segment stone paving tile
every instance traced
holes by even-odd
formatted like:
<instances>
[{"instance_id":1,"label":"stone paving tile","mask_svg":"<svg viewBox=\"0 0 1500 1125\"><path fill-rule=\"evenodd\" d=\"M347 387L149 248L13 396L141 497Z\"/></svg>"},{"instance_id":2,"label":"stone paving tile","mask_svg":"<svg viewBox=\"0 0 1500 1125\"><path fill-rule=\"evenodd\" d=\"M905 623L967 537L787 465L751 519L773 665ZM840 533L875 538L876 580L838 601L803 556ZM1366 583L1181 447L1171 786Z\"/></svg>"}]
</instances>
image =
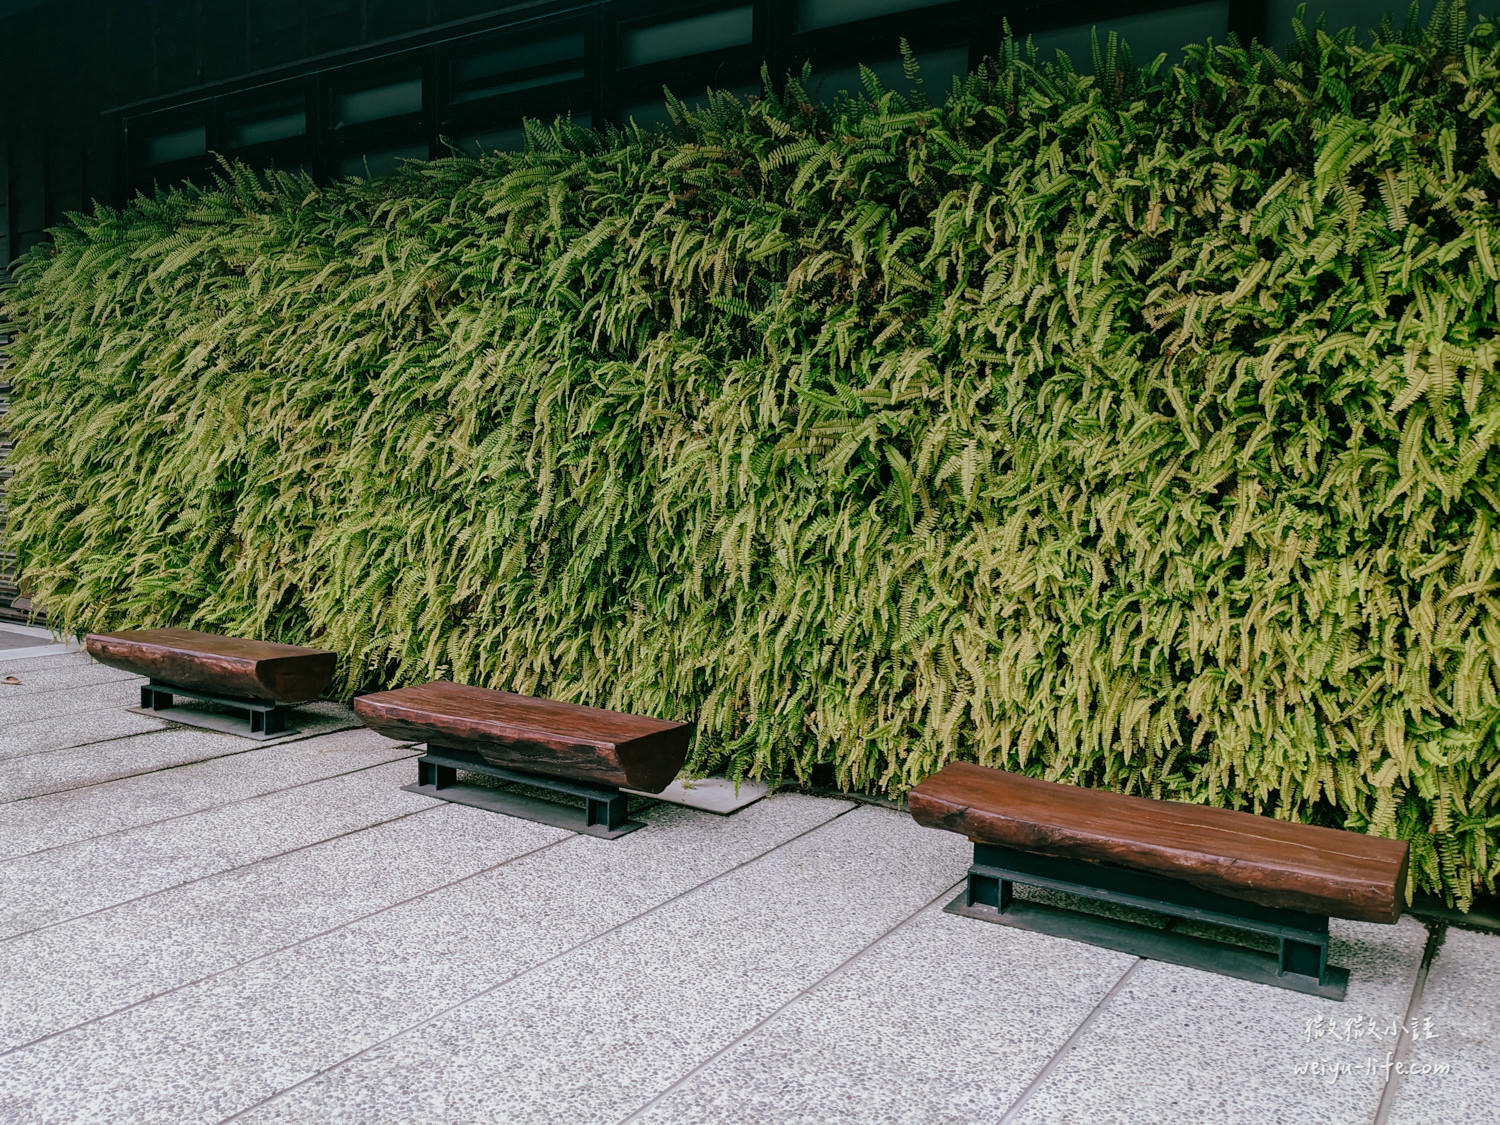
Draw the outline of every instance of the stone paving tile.
<instances>
[{"instance_id":1,"label":"stone paving tile","mask_svg":"<svg viewBox=\"0 0 1500 1125\"><path fill-rule=\"evenodd\" d=\"M0 939L70 919L193 880L323 841L431 806L431 799L401 790L401 784L410 779L411 767L398 762L301 786L297 788L71 844L0 863Z\"/></svg>"},{"instance_id":2,"label":"stone paving tile","mask_svg":"<svg viewBox=\"0 0 1500 1125\"><path fill-rule=\"evenodd\" d=\"M31 628L0 622L0 664L15 659L34 660L44 656L72 654L80 651L76 643L69 640L58 638L45 629Z\"/></svg>"},{"instance_id":3,"label":"stone paving tile","mask_svg":"<svg viewBox=\"0 0 1500 1125\"><path fill-rule=\"evenodd\" d=\"M47 716L72 715L107 709L118 709L124 697L116 680L101 683L71 686L13 696L0 694L0 734L7 732L12 724L28 722Z\"/></svg>"},{"instance_id":4,"label":"stone paving tile","mask_svg":"<svg viewBox=\"0 0 1500 1125\"><path fill-rule=\"evenodd\" d=\"M249 866L184 885L95 914L0 942L0 1053L304 940L450 882L572 836L560 829L435 801L429 810ZM67 1042L59 1037L8 1055L0 1069L0 1120L71 1120L80 1103L63 1100L31 1065L56 1066L77 1077L87 1054L70 1058ZM185 1041L157 1046L181 1062L208 1048ZM98 1079L117 1086L134 1081L129 1071L101 1072Z\"/></svg>"},{"instance_id":5,"label":"stone paving tile","mask_svg":"<svg viewBox=\"0 0 1500 1125\"><path fill-rule=\"evenodd\" d=\"M325 1120L396 1121L605 1122L626 1117L939 894L947 894L967 862L962 838L920 829L908 816L864 806L647 915L273 1099L243 1117L252 1122Z\"/></svg>"},{"instance_id":6,"label":"stone paving tile","mask_svg":"<svg viewBox=\"0 0 1500 1125\"><path fill-rule=\"evenodd\" d=\"M8 723L0 730L0 762L80 747L164 729L167 724L159 719L117 709L96 709L79 713L68 713Z\"/></svg>"},{"instance_id":7,"label":"stone paving tile","mask_svg":"<svg viewBox=\"0 0 1500 1125\"><path fill-rule=\"evenodd\" d=\"M762 1027L651 1105L637 1120L654 1125L708 1122L910 1122L916 1125L997 1121L1136 959L1128 955L1054 937L944 914L936 905L880 941L845 968L771 1018Z\"/></svg>"},{"instance_id":8,"label":"stone paving tile","mask_svg":"<svg viewBox=\"0 0 1500 1125\"><path fill-rule=\"evenodd\" d=\"M1387 1050L1378 1039L1344 1041L1328 1032L1354 1018L1383 1030L1404 1016L1427 937L1425 926L1411 916L1392 926L1334 920L1330 960L1352 971L1347 998L1339 1002L1159 962L1142 961L1100 1009L1094 1021L1021 1104L1012 1120L1023 1123L1088 1121L1130 1123L1169 1121L1362 1122L1374 1119L1385 1078L1373 1065Z\"/></svg>"},{"instance_id":9,"label":"stone paving tile","mask_svg":"<svg viewBox=\"0 0 1500 1125\"><path fill-rule=\"evenodd\" d=\"M1429 972L1419 1007L1412 1021L1409 1051L1401 1063L1389 1125L1426 1125L1431 1122L1460 1123L1494 1121L1500 1114L1496 1101L1500 1096L1500 936L1448 928L1438 955Z\"/></svg>"},{"instance_id":10,"label":"stone paving tile","mask_svg":"<svg viewBox=\"0 0 1500 1125\"><path fill-rule=\"evenodd\" d=\"M164 727L149 733L47 753L40 753L8 760L0 771L0 804L142 774L255 749L256 744L249 739L177 727Z\"/></svg>"},{"instance_id":11,"label":"stone paving tile","mask_svg":"<svg viewBox=\"0 0 1500 1125\"><path fill-rule=\"evenodd\" d=\"M354 729L310 739L255 748L249 752L0 805L0 861L236 801L415 755L416 750L367 729Z\"/></svg>"},{"instance_id":12,"label":"stone paving tile","mask_svg":"<svg viewBox=\"0 0 1500 1125\"><path fill-rule=\"evenodd\" d=\"M7 662L7 668L18 667L61 667L93 664L92 658L80 648L67 653L30 654L14 662Z\"/></svg>"},{"instance_id":13,"label":"stone paving tile","mask_svg":"<svg viewBox=\"0 0 1500 1125\"><path fill-rule=\"evenodd\" d=\"M69 643L14 643L10 635L4 635L4 639L0 639L0 668L6 665L13 660L31 660L57 655L70 655L79 651L76 646Z\"/></svg>"},{"instance_id":14,"label":"stone paving tile","mask_svg":"<svg viewBox=\"0 0 1500 1125\"><path fill-rule=\"evenodd\" d=\"M35 1100L9 1104L32 1120L107 1112L122 1120L212 1120L245 1108L461 1001L556 956L818 825L850 807L840 802L785 795L728 819L661 804L640 814L649 827L614 842L579 836L470 879L6 1057L3 1070L24 1074L30 1087L66 1058L68 1077Z\"/></svg>"},{"instance_id":15,"label":"stone paving tile","mask_svg":"<svg viewBox=\"0 0 1500 1125\"><path fill-rule=\"evenodd\" d=\"M144 734L6 760L0 774L0 803L45 795L229 755L251 752L266 746L284 744L284 740L259 741L240 736L172 725ZM289 736L288 740L359 726L349 709L333 703L318 703L307 707L312 717L302 723L304 734Z\"/></svg>"},{"instance_id":16,"label":"stone paving tile","mask_svg":"<svg viewBox=\"0 0 1500 1125\"><path fill-rule=\"evenodd\" d=\"M11 701L25 697L48 694L59 689L124 681L145 682L142 677L94 663L81 653L40 658L33 661L18 659L5 661L0 667L0 681L12 676L22 682L18 684L0 684L0 700ZM35 706L42 707L44 703L38 699Z\"/></svg>"}]
</instances>

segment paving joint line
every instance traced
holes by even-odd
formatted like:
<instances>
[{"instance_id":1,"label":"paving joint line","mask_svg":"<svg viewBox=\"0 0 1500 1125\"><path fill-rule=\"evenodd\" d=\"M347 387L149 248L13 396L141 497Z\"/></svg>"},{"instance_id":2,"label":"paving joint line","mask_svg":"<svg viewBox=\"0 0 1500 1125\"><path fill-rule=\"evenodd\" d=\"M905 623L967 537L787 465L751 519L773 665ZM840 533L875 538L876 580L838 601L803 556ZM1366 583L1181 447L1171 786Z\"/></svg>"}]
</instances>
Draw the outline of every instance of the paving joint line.
<instances>
[{"instance_id":1,"label":"paving joint line","mask_svg":"<svg viewBox=\"0 0 1500 1125\"><path fill-rule=\"evenodd\" d=\"M119 709L119 703L115 701L103 701L94 706L87 706L80 708L70 708L64 712L48 715L38 715L28 718L7 718L8 725L18 726L55 720L60 715L69 716L99 713L106 710ZM106 685L80 685L74 688L60 688L30 693L20 698L29 699L60 693L64 691L82 691L93 687ZM6 697L0 695L0 718L5 718L6 712Z\"/></svg>"},{"instance_id":2,"label":"paving joint line","mask_svg":"<svg viewBox=\"0 0 1500 1125\"><path fill-rule=\"evenodd\" d=\"M349 730L359 729L359 724L352 722L349 726L311 732L299 732L289 737L268 742L259 742L246 748L151 768L54 790L9 798L0 798L0 806L86 789L211 761L235 757L265 749L287 745ZM206 735L229 735L225 732L210 731L181 724L170 724L163 728L140 732L94 743L88 743L83 746L99 745L106 742L153 736L178 730L196 730ZM84 747L78 746L62 749L79 749Z\"/></svg>"},{"instance_id":3,"label":"paving joint line","mask_svg":"<svg viewBox=\"0 0 1500 1125\"><path fill-rule=\"evenodd\" d=\"M16 655L0 655L0 668L16 663L55 660L68 657L87 656L86 650L80 648L70 651L56 651L48 653L40 653L24 650L54 646L35 645L16 649L0 650L4 652L12 652ZM86 667L96 662L89 659L81 661L73 660L66 664L61 664L57 667Z\"/></svg>"},{"instance_id":4,"label":"paving joint line","mask_svg":"<svg viewBox=\"0 0 1500 1125\"><path fill-rule=\"evenodd\" d=\"M207 880L241 871L391 823L449 806L445 801L441 806L435 805L386 818L281 852L262 856L248 862L205 874L124 900L76 915L0 937L0 946L23 937L68 924Z\"/></svg>"},{"instance_id":5,"label":"paving joint line","mask_svg":"<svg viewBox=\"0 0 1500 1125\"><path fill-rule=\"evenodd\" d=\"M123 685L134 681L145 683L147 679L128 673L120 673L97 679L88 679L75 683L52 683L49 678L60 672L75 669L88 669L95 666L84 664L76 664L57 669L13 668L0 664L0 680L13 675L22 681L17 684L0 684L0 699L17 703L25 700L64 692ZM39 681L29 681L21 677L45 677Z\"/></svg>"},{"instance_id":6,"label":"paving joint line","mask_svg":"<svg viewBox=\"0 0 1500 1125\"><path fill-rule=\"evenodd\" d=\"M193 728L185 724L173 723L163 719L159 720L163 725L151 729L136 731L101 739L43 750L34 750L6 757L0 757L0 764L72 750L80 749L182 729L197 729L208 735L226 735L230 733L209 730L202 728ZM318 735L304 736L299 733L284 740L279 739L268 743L263 742L247 749L262 749L295 741L300 741L304 737L314 737L326 733L336 733L336 731L319 732ZM14 800L25 800L31 797L14 798ZM159 770L148 770L147 772L162 772ZM81 712L78 714L89 714L95 712ZM222 756L232 756L230 753Z\"/></svg>"},{"instance_id":7,"label":"paving joint line","mask_svg":"<svg viewBox=\"0 0 1500 1125\"><path fill-rule=\"evenodd\" d=\"M1435 961L1446 936L1447 924L1440 922L1429 927L1427 939L1404 1016L1403 1029L1411 1028L1419 1011L1430 968ZM1385 1125L1394 1107L1401 1085L1399 1067L1409 1053L1412 1036L1403 1033L1399 1039L1373 1120L1372 1125Z\"/></svg>"},{"instance_id":8,"label":"paving joint line","mask_svg":"<svg viewBox=\"0 0 1500 1125\"><path fill-rule=\"evenodd\" d=\"M21 859L139 829L151 827L203 813L211 812L263 798L287 793L295 790L398 763L411 760L413 754L404 754L399 756L352 769L309 779L289 785L189 810L175 814L90 835L9 856L0 856L0 866ZM399 744L397 748L409 748L412 744Z\"/></svg>"},{"instance_id":9,"label":"paving joint line","mask_svg":"<svg viewBox=\"0 0 1500 1125\"><path fill-rule=\"evenodd\" d=\"M294 1090L317 1080L326 1074L394 1040L433 1023L466 1004L471 1003L510 985L521 978L591 945L750 865L803 838L819 831L861 806L852 805L825 820L786 839L660 902L644 911L596 933L570 947L530 965L479 991L322 1068L316 1072L221 1119L220 1125L224 1125Z\"/></svg>"},{"instance_id":10,"label":"paving joint line","mask_svg":"<svg viewBox=\"0 0 1500 1125\"><path fill-rule=\"evenodd\" d=\"M67 751L102 745L144 735L160 733L169 728L164 721L161 727L131 732L114 736L40 750L30 750L17 754L0 756L0 765ZM78 714L90 714L90 712L82 712Z\"/></svg>"},{"instance_id":11,"label":"paving joint line","mask_svg":"<svg viewBox=\"0 0 1500 1125\"><path fill-rule=\"evenodd\" d=\"M751 1037L793 1005L816 991L887 939L942 901L965 883L966 879L960 879L950 884L936 896L921 905L863 946L815 981L802 989L751 1027L705 1059L620 1121L617 1125L625 1125L636 1120L690 1080Z\"/></svg>"},{"instance_id":12,"label":"paving joint line","mask_svg":"<svg viewBox=\"0 0 1500 1125\"><path fill-rule=\"evenodd\" d=\"M50 672L61 672L72 667L106 667L92 660L71 660L62 664L62 658L84 655L84 651L72 652L29 652L23 655L5 655L5 652L20 652L22 649L0 649L0 679L10 676L43 675ZM102 684L125 678L130 672L99 680ZM0 691L7 687L29 687L24 679L18 684L0 684ZM56 660L60 663L42 665L39 660ZM39 691L51 691L55 688L43 687ZM17 691L17 694L31 694L26 691Z\"/></svg>"},{"instance_id":13,"label":"paving joint line","mask_svg":"<svg viewBox=\"0 0 1500 1125\"><path fill-rule=\"evenodd\" d=\"M52 667L0 667L5 676L30 677L17 684L0 685L0 698L24 699L29 696L114 684L118 685L132 680L145 683L150 677L114 668L89 660ZM75 671L89 671L101 677L80 683L54 683L55 677ZM26 689L10 691L7 695L7 689Z\"/></svg>"},{"instance_id":14,"label":"paving joint line","mask_svg":"<svg viewBox=\"0 0 1500 1125\"><path fill-rule=\"evenodd\" d=\"M478 871L427 889L372 911L346 920L326 929L207 973L200 977L178 984L115 1009L94 1016L12 1047L0 1049L0 1058L95 1023L102 1021L236 970L328 936L348 927L473 879L479 878L507 865L567 842L579 834L571 834L509 857Z\"/></svg>"},{"instance_id":15,"label":"paving joint line","mask_svg":"<svg viewBox=\"0 0 1500 1125\"><path fill-rule=\"evenodd\" d=\"M1023 1106L1074 1048L1085 1032L1093 1025L1104 1008L1122 987L1142 962L1142 958L1135 958L1111 987L1063 1043L1000 1118L999 1125L1010 1125Z\"/></svg>"}]
</instances>

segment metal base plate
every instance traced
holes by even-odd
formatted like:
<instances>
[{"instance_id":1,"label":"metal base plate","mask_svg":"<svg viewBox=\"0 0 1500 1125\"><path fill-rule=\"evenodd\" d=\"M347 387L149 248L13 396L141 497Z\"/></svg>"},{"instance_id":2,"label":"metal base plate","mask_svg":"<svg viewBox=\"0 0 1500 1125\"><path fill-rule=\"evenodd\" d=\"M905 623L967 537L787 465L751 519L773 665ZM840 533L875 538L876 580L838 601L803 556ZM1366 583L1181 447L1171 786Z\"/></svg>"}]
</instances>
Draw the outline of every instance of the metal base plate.
<instances>
[{"instance_id":1,"label":"metal base plate","mask_svg":"<svg viewBox=\"0 0 1500 1125\"><path fill-rule=\"evenodd\" d=\"M277 741L302 733L300 728L289 726L270 734L250 731L247 720L235 716L189 705L176 705L168 709L153 709L128 706L127 711L164 720L171 723L240 736L258 741Z\"/></svg>"},{"instance_id":2,"label":"metal base plate","mask_svg":"<svg viewBox=\"0 0 1500 1125\"><path fill-rule=\"evenodd\" d=\"M142 687L143 706L126 709L136 713L163 719L174 723L236 735L261 741L276 740L300 733L299 729L285 724L286 706L210 694L153 680ZM180 702L188 700L217 705L240 712L246 717ZM145 701L159 695L171 695L172 703L167 707L146 706ZM267 732L265 725L274 727Z\"/></svg>"},{"instance_id":3,"label":"metal base plate","mask_svg":"<svg viewBox=\"0 0 1500 1125\"><path fill-rule=\"evenodd\" d=\"M1330 965L1326 970L1326 984L1312 977L1278 973L1276 954L1072 910L1026 899L1012 898L1003 913L992 906L967 904L968 892L964 889L944 909L948 913L1080 941L1150 959L1198 969L1335 1000L1345 999L1349 971Z\"/></svg>"},{"instance_id":4,"label":"metal base plate","mask_svg":"<svg viewBox=\"0 0 1500 1125\"><path fill-rule=\"evenodd\" d=\"M464 783L456 783L438 787L428 784L413 784L400 787L405 791L520 818L604 839L614 839L643 827L642 822L628 821L615 829L585 824L583 810L522 794Z\"/></svg>"},{"instance_id":5,"label":"metal base plate","mask_svg":"<svg viewBox=\"0 0 1500 1125\"><path fill-rule=\"evenodd\" d=\"M472 751L428 744L427 751L418 761L418 783L402 787L405 791L546 824L603 839L614 839L646 826L628 819L628 798L617 788L564 779L530 774L493 765ZM560 803L531 793L497 789L456 780L458 771L491 777L538 791L584 801L584 808Z\"/></svg>"}]
</instances>

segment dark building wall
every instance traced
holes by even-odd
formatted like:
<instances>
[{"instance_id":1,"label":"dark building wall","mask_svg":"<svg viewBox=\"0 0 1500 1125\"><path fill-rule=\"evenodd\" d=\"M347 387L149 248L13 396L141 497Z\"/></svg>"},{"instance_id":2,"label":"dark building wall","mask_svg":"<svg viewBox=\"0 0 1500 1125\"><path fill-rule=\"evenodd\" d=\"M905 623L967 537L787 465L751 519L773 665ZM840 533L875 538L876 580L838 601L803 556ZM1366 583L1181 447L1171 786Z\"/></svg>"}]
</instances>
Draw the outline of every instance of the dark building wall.
<instances>
[{"instance_id":1,"label":"dark building wall","mask_svg":"<svg viewBox=\"0 0 1500 1125\"><path fill-rule=\"evenodd\" d=\"M872 64L887 79L900 82L897 40L906 36L922 62L927 85L937 90L995 48L1004 20L1047 52L1060 47L1086 66L1090 26L1119 29L1141 58L1230 32L1284 44L1298 0L531 0L496 5L492 0L0 0L0 266L30 246L65 212L212 170L214 152L231 153L257 164L305 168L320 176L383 171L405 156L443 156L447 145L519 146L521 118L571 113L581 122L662 120L662 85L689 99L709 85L746 92L757 90L763 60L777 76L811 58L822 92L858 83L856 63ZM1309 7L1327 11L1330 26L1373 26L1387 8L1405 12L1399 0L1327 0Z\"/></svg>"},{"instance_id":2,"label":"dark building wall","mask_svg":"<svg viewBox=\"0 0 1500 1125\"><path fill-rule=\"evenodd\" d=\"M928 87L937 89L996 48L1004 21L1047 51L1061 47L1085 66L1091 25L1119 29L1141 58L1229 32L1283 42L1298 0L538 0L500 4L485 0L0 0L0 265L13 259L65 212L213 170L215 152L237 155L254 164L304 168L321 177L384 171L402 157L444 155L447 145L517 147L522 117L571 113L582 123L662 120L662 85L688 100L709 85L753 93L763 60L777 76L811 58L822 92L855 84L860 61L898 83L897 39L906 36L919 57ZM1330 25L1373 24L1391 3L1327 0Z\"/></svg>"}]
</instances>

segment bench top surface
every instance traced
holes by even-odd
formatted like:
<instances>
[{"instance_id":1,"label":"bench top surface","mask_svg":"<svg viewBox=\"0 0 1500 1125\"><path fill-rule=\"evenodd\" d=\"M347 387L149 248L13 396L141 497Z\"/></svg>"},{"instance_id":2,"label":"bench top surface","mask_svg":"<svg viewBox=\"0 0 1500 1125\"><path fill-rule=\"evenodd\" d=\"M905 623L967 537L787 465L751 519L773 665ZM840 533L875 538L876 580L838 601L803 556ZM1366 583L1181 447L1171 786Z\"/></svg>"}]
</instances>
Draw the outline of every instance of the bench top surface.
<instances>
[{"instance_id":1,"label":"bench top surface","mask_svg":"<svg viewBox=\"0 0 1500 1125\"><path fill-rule=\"evenodd\" d=\"M1132 796L1050 782L967 763L950 763L911 791L907 805L920 824L962 832L977 841L1005 845L1068 858L1080 858L1175 875L1208 888L1273 905L1380 921L1394 921L1403 905L1409 846L1406 842L1213 807Z\"/></svg>"},{"instance_id":2,"label":"bench top surface","mask_svg":"<svg viewBox=\"0 0 1500 1125\"><path fill-rule=\"evenodd\" d=\"M359 708L399 715L407 722L426 723L455 737L512 739L565 737L570 742L602 747L617 748L689 728L691 724L624 713L444 681L433 682L358 697Z\"/></svg>"},{"instance_id":3,"label":"bench top surface","mask_svg":"<svg viewBox=\"0 0 1500 1125\"><path fill-rule=\"evenodd\" d=\"M88 639L109 644L113 647L130 646L142 649L157 649L182 654L213 657L222 660L250 663L301 657L325 657L333 655L327 650L212 634L188 629L163 628L90 635Z\"/></svg>"},{"instance_id":4,"label":"bench top surface","mask_svg":"<svg viewBox=\"0 0 1500 1125\"><path fill-rule=\"evenodd\" d=\"M188 690L197 690L228 697L266 700L289 704L316 699L332 679L338 659L332 651L206 633L188 629L165 628L88 635L84 648L100 663L150 677L154 681Z\"/></svg>"}]
</instances>

